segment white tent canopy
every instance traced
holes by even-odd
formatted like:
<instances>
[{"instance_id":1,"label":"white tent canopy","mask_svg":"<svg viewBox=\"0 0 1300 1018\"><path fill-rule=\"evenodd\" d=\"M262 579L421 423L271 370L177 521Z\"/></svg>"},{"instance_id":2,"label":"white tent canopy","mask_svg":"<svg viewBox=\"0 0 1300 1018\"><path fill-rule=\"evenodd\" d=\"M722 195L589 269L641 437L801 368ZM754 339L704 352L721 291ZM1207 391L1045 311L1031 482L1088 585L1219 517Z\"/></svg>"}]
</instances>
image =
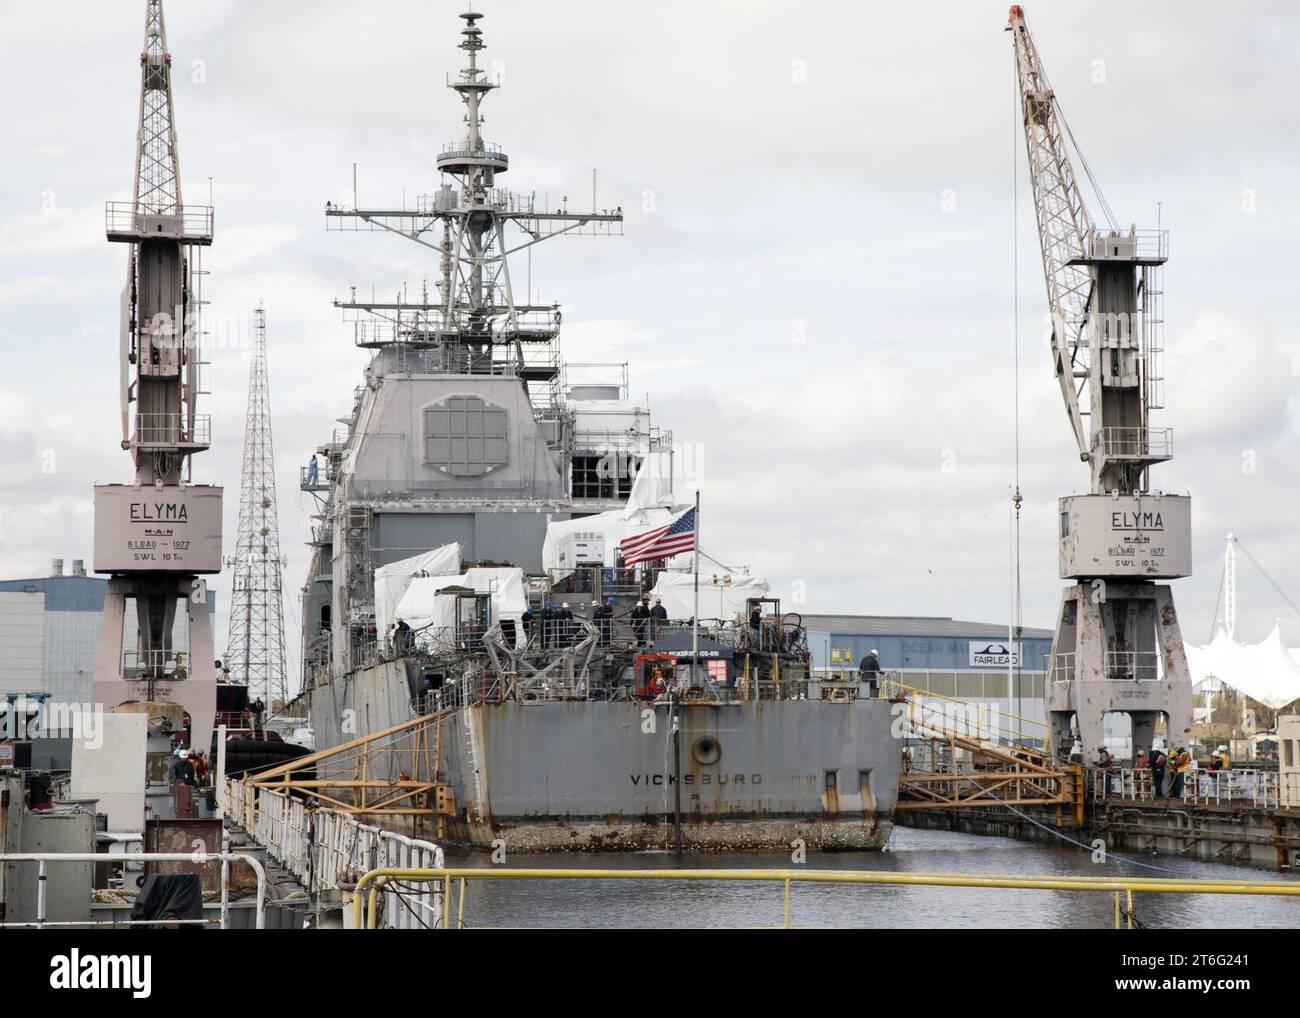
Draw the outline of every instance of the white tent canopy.
<instances>
[{"instance_id":1,"label":"white tent canopy","mask_svg":"<svg viewBox=\"0 0 1300 1018\"><path fill-rule=\"evenodd\" d=\"M473 567L460 574L412 578L394 613L417 633L417 641L436 646L454 632L456 598L450 595L438 596L444 588L461 587L491 595L491 623L510 618L515 623L516 643L523 641L522 615L527 609L527 604L522 570L516 567Z\"/></svg>"},{"instance_id":2,"label":"white tent canopy","mask_svg":"<svg viewBox=\"0 0 1300 1018\"><path fill-rule=\"evenodd\" d=\"M1237 643L1221 627L1208 646L1187 645L1186 650L1193 686L1207 684L1212 688L1215 680L1273 709L1282 707L1300 698L1300 663L1282 641L1280 629L1276 624L1270 635L1258 644Z\"/></svg>"},{"instance_id":3,"label":"white tent canopy","mask_svg":"<svg viewBox=\"0 0 1300 1018\"><path fill-rule=\"evenodd\" d=\"M387 633L394 621L397 606L406 592L414 577L457 575L460 569L460 549L458 544L451 543L405 559L379 567L375 571L375 607L377 632L381 634Z\"/></svg>"},{"instance_id":4,"label":"white tent canopy","mask_svg":"<svg viewBox=\"0 0 1300 1018\"><path fill-rule=\"evenodd\" d=\"M702 561L699 588L699 608L701 620L731 620L745 612L745 603L748 598L765 596L770 588L765 578L742 573L707 571ZM694 577L692 572L665 570L659 574L651 598L661 597L670 620L690 620L694 615Z\"/></svg>"}]
</instances>

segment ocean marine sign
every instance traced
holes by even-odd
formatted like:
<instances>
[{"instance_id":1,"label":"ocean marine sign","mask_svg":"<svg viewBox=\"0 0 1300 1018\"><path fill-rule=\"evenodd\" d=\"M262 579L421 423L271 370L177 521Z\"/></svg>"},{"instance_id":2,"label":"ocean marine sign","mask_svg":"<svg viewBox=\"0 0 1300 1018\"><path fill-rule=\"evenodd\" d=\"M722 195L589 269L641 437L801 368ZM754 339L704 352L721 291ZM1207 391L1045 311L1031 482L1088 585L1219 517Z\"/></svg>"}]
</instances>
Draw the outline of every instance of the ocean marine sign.
<instances>
[{"instance_id":1,"label":"ocean marine sign","mask_svg":"<svg viewBox=\"0 0 1300 1018\"><path fill-rule=\"evenodd\" d=\"M95 488L94 568L97 573L174 572L185 574L215 573L221 570L222 488L209 486L167 486L160 490L129 485L103 485Z\"/></svg>"}]
</instances>

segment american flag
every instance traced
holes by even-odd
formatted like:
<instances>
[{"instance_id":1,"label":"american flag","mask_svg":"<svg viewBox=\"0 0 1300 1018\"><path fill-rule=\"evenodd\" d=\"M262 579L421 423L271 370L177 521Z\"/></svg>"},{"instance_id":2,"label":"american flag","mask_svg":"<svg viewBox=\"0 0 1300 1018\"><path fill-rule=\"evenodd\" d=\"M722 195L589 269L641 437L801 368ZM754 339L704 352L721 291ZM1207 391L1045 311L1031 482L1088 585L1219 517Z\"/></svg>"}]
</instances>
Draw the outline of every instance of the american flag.
<instances>
[{"instance_id":1,"label":"american flag","mask_svg":"<svg viewBox=\"0 0 1300 1018\"><path fill-rule=\"evenodd\" d=\"M694 549L696 512L692 507L670 523L650 531L626 538L620 543L619 548L626 566L631 566L642 562L666 558Z\"/></svg>"}]
</instances>

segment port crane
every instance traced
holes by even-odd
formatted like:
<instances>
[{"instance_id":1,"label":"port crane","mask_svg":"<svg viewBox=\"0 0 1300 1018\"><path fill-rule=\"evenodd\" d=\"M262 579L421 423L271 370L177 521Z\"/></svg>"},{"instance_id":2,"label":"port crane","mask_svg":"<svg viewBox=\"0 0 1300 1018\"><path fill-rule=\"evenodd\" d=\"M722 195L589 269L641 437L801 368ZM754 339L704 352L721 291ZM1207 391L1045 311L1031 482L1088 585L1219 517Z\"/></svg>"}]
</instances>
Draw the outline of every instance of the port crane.
<instances>
[{"instance_id":1,"label":"port crane","mask_svg":"<svg viewBox=\"0 0 1300 1018\"><path fill-rule=\"evenodd\" d=\"M128 246L127 277L121 304L120 387L122 448L131 454L135 473L131 483L96 485L94 512L94 571L109 574L94 676L94 700L109 710L128 701L172 707L159 713L179 721L177 706L189 715L191 745L207 749L215 715L216 676L211 619L204 576L221 570L222 488L191 483L191 457L210 446L210 417L199 412L202 252L212 242L213 208L183 203L171 79L172 60L167 47L161 0L147 0L143 48L140 53L141 83L132 201L107 203L106 239ZM187 618L188 648L173 646L178 610ZM134 604L136 645L126 649L129 605Z\"/></svg>"},{"instance_id":2,"label":"port crane","mask_svg":"<svg viewBox=\"0 0 1300 1018\"><path fill-rule=\"evenodd\" d=\"M1167 232L1119 228L1063 116L1020 7L1011 6L1007 30L1012 34L1018 95L1051 319L1050 351L1078 452L1090 472L1088 493L1058 500L1060 577L1071 582L1064 590L1049 663L1046 693L1052 753L1060 759L1103 746L1105 714L1124 713L1132 720L1134 747L1152 745L1159 717L1164 716L1168 741L1179 743L1191 727L1191 682L1171 589L1158 581L1191 575L1190 498L1151 488L1150 467L1172 457L1172 430L1151 426L1150 414L1163 406L1161 268L1167 258ZM1070 151L1075 152L1108 223L1098 227L1086 204Z\"/></svg>"}]
</instances>

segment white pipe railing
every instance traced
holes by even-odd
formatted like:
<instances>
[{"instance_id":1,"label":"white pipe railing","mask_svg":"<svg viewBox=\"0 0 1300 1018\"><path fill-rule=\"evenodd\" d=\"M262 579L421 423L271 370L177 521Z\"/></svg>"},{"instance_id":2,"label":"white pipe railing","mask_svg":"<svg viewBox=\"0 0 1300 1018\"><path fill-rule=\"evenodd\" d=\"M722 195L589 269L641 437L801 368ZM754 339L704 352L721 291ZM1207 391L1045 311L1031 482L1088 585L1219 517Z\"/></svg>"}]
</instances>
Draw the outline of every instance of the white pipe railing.
<instances>
[{"instance_id":1,"label":"white pipe railing","mask_svg":"<svg viewBox=\"0 0 1300 1018\"><path fill-rule=\"evenodd\" d=\"M214 853L199 850L187 853L130 852L109 854L99 853L22 853L0 854L0 862L36 862L38 866L37 916L35 922L0 922L0 928L44 928L64 926L103 926L175 924L204 925L213 923L210 919L176 920L46 921L47 863L52 862L87 862L98 863L126 861L157 862L222 863L220 928L227 928L229 896L228 863L233 860L243 860L252 867L257 877L256 929L264 929L267 880L265 868L259 860L249 854L224 852Z\"/></svg>"},{"instance_id":2,"label":"white pipe railing","mask_svg":"<svg viewBox=\"0 0 1300 1018\"><path fill-rule=\"evenodd\" d=\"M1197 769L1185 773L1182 791L1178 799L1184 803L1245 804L1263 808L1276 808L1278 804L1278 774L1274 770L1230 769L1215 772ZM1150 769L1111 768L1092 770L1094 799L1113 797L1136 801L1150 801L1170 797L1157 795L1153 785L1153 776ZM1171 771L1165 770L1165 789L1172 780Z\"/></svg>"},{"instance_id":3,"label":"white pipe railing","mask_svg":"<svg viewBox=\"0 0 1300 1018\"><path fill-rule=\"evenodd\" d=\"M444 868L444 852L438 845L363 823L342 811L309 807L303 799L266 788L253 789L233 778L225 782L228 815L313 893L323 890L339 890L375 867ZM442 887L421 883L404 892L399 886L385 888L384 926L388 928L412 929L441 924L443 912Z\"/></svg>"}]
</instances>

